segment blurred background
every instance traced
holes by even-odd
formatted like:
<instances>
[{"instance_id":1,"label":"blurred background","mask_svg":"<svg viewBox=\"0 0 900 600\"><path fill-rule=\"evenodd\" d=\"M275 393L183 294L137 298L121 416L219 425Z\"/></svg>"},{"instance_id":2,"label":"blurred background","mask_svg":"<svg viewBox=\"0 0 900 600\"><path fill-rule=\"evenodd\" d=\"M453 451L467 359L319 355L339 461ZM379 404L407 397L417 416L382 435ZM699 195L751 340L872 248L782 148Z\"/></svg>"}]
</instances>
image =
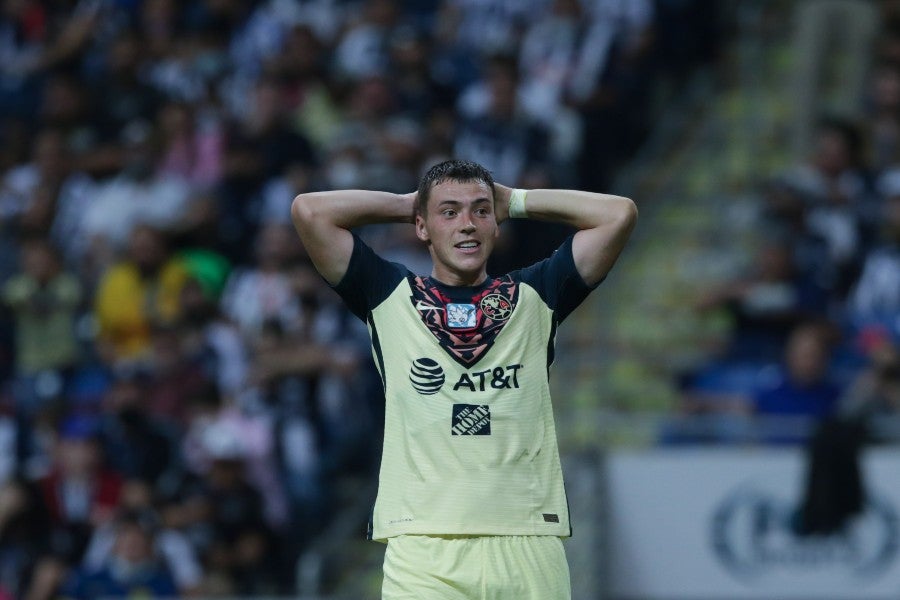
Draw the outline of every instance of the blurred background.
<instances>
[{"instance_id":1,"label":"blurred background","mask_svg":"<svg viewBox=\"0 0 900 600\"><path fill-rule=\"evenodd\" d=\"M0 22L0 599L144 597L378 599L384 546L364 540L379 467L383 401L365 330L313 270L290 224L290 201L301 192L349 187L409 193L428 166L449 156L477 160L507 186L581 188L634 197L642 214L633 239L608 279L561 328L551 379L575 536L567 542L575 599L898 598L900 588L900 2L851 0L1 0ZM489 271L499 274L547 256L570 232L561 227L508 221ZM430 260L408 226L377 226L360 232L381 254L427 274Z\"/></svg>"}]
</instances>

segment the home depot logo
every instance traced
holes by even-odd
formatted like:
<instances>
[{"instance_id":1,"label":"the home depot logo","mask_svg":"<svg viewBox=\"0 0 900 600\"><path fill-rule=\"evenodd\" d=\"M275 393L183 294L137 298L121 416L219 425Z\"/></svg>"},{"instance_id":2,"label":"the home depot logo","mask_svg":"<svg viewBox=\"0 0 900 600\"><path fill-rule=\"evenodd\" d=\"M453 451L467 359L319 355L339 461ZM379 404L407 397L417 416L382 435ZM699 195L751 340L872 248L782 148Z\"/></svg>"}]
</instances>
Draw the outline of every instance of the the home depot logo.
<instances>
[{"instance_id":1,"label":"the home depot logo","mask_svg":"<svg viewBox=\"0 0 900 600\"><path fill-rule=\"evenodd\" d=\"M491 428L490 407L486 405L453 404L451 431L452 435L491 435Z\"/></svg>"}]
</instances>

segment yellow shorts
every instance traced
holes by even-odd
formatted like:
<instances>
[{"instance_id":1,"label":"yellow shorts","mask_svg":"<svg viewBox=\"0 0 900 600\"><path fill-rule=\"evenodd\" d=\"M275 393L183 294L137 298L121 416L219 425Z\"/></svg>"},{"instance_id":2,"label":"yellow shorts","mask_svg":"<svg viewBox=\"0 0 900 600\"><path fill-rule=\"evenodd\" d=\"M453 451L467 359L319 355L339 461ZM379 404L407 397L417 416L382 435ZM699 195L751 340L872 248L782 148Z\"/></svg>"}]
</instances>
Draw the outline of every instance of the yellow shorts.
<instances>
[{"instance_id":1,"label":"yellow shorts","mask_svg":"<svg viewBox=\"0 0 900 600\"><path fill-rule=\"evenodd\" d=\"M405 535L389 538L384 560L384 577L381 600L570 600L571 593L569 570L561 538L552 536L446 536Z\"/></svg>"}]
</instances>

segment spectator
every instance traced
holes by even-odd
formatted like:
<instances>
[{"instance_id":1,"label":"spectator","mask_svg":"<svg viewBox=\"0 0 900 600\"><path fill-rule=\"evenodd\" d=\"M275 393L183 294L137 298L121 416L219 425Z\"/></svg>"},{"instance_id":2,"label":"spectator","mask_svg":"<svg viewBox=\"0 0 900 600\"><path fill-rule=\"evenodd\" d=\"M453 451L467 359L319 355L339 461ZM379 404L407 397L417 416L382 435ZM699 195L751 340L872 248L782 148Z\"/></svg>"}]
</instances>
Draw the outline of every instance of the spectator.
<instances>
[{"instance_id":1,"label":"spectator","mask_svg":"<svg viewBox=\"0 0 900 600\"><path fill-rule=\"evenodd\" d=\"M169 254L165 234L147 225L140 225L131 233L127 258L109 268L103 275L97 289L94 310L98 325L98 351L105 362L111 364L124 360L138 360L145 358L150 348L151 330L154 323L172 323L178 315L180 292L188 276L183 262Z\"/></svg>"},{"instance_id":2,"label":"spectator","mask_svg":"<svg viewBox=\"0 0 900 600\"><path fill-rule=\"evenodd\" d=\"M900 416L900 352L889 334L882 330L880 335L870 337L866 350L869 362L866 368L862 369L841 398L841 408L843 414L872 423L872 432L877 434L878 421L884 416Z\"/></svg>"},{"instance_id":3,"label":"spectator","mask_svg":"<svg viewBox=\"0 0 900 600\"><path fill-rule=\"evenodd\" d=\"M158 133L149 121L131 121L122 131L124 159L124 168L118 175L98 187L97 194L84 215L82 225L92 247L92 252L99 253L98 264L105 264L104 258L113 255L124 247L135 227L139 225L149 225L158 229L172 231L176 230L189 208L190 190L185 181L159 171L160 151Z\"/></svg>"},{"instance_id":4,"label":"spectator","mask_svg":"<svg viewBox=\"0 0 900 600\"><path fill-rule=\"evenodd\" d=\"M21 115L28 114L37 93L34 79L30 77L39 61L48 43L48 33L46 25L46 11L39 3L5 3L3 7L3 18L0 24L0 39L4 40L0 48L0 65L4 91L0 97L4 113L11 112Z\"/></svg>"},{"instance_id":5,"label":"spectator","mask_svg":"<svg viewBox=\"0 0 900 600\"><path fill-rule=\"evenodd\" d=\"M586 18L578 0L556 0L552 3L550 18L535 22L525 33L519 53L519 65L522 75L519 94L524 110L550 131L550 157L556 173L569 173L565 176L572 180L583 133L582 116L570 106L570 98L577 97L582 100L590 94L599 83L605 66L602 61L604 46L609 47L613 42L610 24L598 25Z\"/></svg>"},{"instance_id":6,"label":"spectator","mask_svg":"<svg viewBox=\"0 0 900 600\"><path fill-rule=\"evenodd\" d=\"M83 175L67 176L65 162L61 157L52 157L54 153L64 154L65 148L55 145L60 140L50 133L36 140L43 147L35 150L45 155L11 172L7 184L11 186L11 202L16 204L18 212L15 219L15 226L20 237L51 237L64 249L72 248L73 254L69 263L78 267L78 253L82 247L62 237L67 228L71 234L78 226L80 215L77 211L82 211L87 207L88 196L93 190L93 183ZM52 169L57 173L49 174L49 167L37 173L30 168L38 166L38 160L46 166L58 160L60 164Z\"/></svg>"},{"instance_id":7,"label":"spectator","mask_svg":"<svg viewBox=\"0 0 900 600\"><path fill-rule=\"evenodd\" d=\"M217 456L218 446L210 445L225 440L234 441L236 445L232 450L239 451L242 465L246 465L246 480L259 492L264 500L264 515L267 522L275 527L283 525L287 518L287 508L282 483L279 479L275 463L274 448L273 420L266 416L255 414L232 403L226 404L214 386L208 386L190 397L188 403L191 409L188 413L182 444L183 463L190 472L201 477L208 475Z\"/></svg>"},{"instance_id":8,"label":"spectator","mask_svg":"<svg viewBox=\"0 0 900 600\"><path fill-rule=\"evenodd\" d=\"M196 551L186 535L169 521L161 519L154 508L153 488L142 482L132 480L127 482L123 495L123 501L116 521L111 522L96 529L81 564L81 570L88 572L96 572L102 570L110 562L110 558L115 548L118 522L130 515L138 516L152 526L155 531L154 542L154 552L159 562L171 576L180 594L186 596L196 596L203 592L204 571Z\"/></svg>"},{"instance_id":9,"label":"spectator","mask_svg":"<svg viewBox=\"0 0 900 600\"><path fill-rule=\"evenodd\" d=\"M388 67L388 42L393 28L397 26L399 8L396 0L366 0L361 8L359 21L350 24L335 48L336 67L339 75L346 78L356 80L385 74Z\"/></svg>"},{"instance_id":10,"label":"spectator","mask_svg":"<svg viewBox=\"0 0 900 600\"><path fill-rule=\"evenodd\" d=\"M206 8L213 20L212 25L229 33L229 59L234 71L234 84L240 86L241 82L259 77L262 65L270 58L275 55L282 46L288 23L287 17L291 11L281 2L246 3L240 0L225 0L213 3L206 3Z\"/></svg>"},{"instance_id":11,"label":"spectator","mask_svg":"<svg viewBox=\"0 0 900 600\"><path fill-rule=\"evenodd\" d=\"M529 113L552 120L563 102L569 86L574 85L579 61L585 58L582 53L591 45L585 44L586 34L592 22L585 18L581 4L578 0L553 0L548 18L534 22L524 35L519 53L519 61L522 74L522 99L529 104Z\"/></svg>"},{"instance_id":12,"label":"spectator","mask_svg":"<svg viewBox=\"0 0 900 600\"><path fill-rule=\"evenodd\" d=\"M227 126L223 179L217 191L221 206L220 242L224 248L226 257L237 264L248 260L246 251L251 245L258 223L257 198L265 184L274 178L283 176L288 167L299 162L308 165L315 164L315 152L307 139L292 129L285 112L286 103L285 90L281 83L272 79L263 79L254 84L250 106L241 113L239 119Z\"/></svg>"},{"instance_id":13,"label":"spectator","mask_svg":"<svg viewBox=\"0 0 900 600\"><path fill-rule=\"evenodd\" d=\"M145 0L137 9L138 30L146 49L145 55L156 61L161 60L172 52L179 34L179 13L175 2L171 0Z\"/></svg>"},{"instance_id":14,"label":"spectator","mask_svg":"<svg viewBox=\"0 0 900 600\"><path fill-rule=\"evenodd\" d=\"M324 185L330 188L341 182L366 187L368 181L390 179L390 159L384 155L389 151L385 144L388 123L396 111L396 98L394 86L385 76L377 75L353 82L347 92L346 108L343 123L329 147L323 167ZM404 186L409 183L390 181L392 187ZM408 177L408 173L400 173L400 177Z\"/></svg>"},{"instance_id":15,"label":"spectator","mask_svg":"<svg viewBox=\"0 0 900 600\"><path fill-rule=\"evenodd\" d=\"M438 78L432 63L435 43L426 32L413 25L407 24L394 29L388 41L391 70L397 74L394 78L397 109L399 113L421 122L427 119L437 111L444 112L452 110L456 100L456 90Z\"/></svg>"},{"instance_id":16,"label":"spectator","mask_svg":"<svg viewBox=\"0 0 900 600\"><path fill-rule=\"evenodd\" d=\"M103 451L98 439L99 423L95 416L74 415L65 419L60 427L50 473L38 482L50 517L49 522L54 531L54 554L69 565L80 561L93 528L110 520L119 504L121 495L122 483L120 476L105 466Z\"/></svg>"},{"instance_id":17,"label":"spectator","mask_svg":"<svg viewBox=\"0 0 900 600\"><path fill-rule=\"evenodd\" d=\"M104 597L128 597L134 594L149 594L155 597L176 597L177 589L169 572L154 551L157 525L152 515L127 513L117 519L114 546L107 560L99 569L77 568L63 588L61 596L75 600L88 600Z\"/></svg>"},{"instance_id":18,"label":"spectator","mask_svg":"<svg viewBox=\"0 0 900 600\"><path fill-rule=\"evenodd\" d=\"M49 551L49 521L45 506L38 490L31 482L21 478L14 478L8 480L0 486L0 564L4 565L0 573L0 598L24 598L29 587L34 568L40 558Z\"/></svg>"},{"instance_id":19,"label":"spectator","mask_svg":"<svg viewBox=\"0 0 900 600\"><path fill-rule=\"evenodd\" d=\"M57 251L45 238L25 241L22 247L21 273L8 281L2 289L2 300L15 317L17 342L15 352L18 377L18 401L21 414L26 415L32 414L41 395L47 397L49 390L40 391L39 377L42 372L54 371L61 387L62 379L76 363L79 353L78 341L75 336L75 323L82 298L82 286L73 274L63 271Z\"/></svg>"},{"instance_id":20,"label":"spectator","mask_svg":"<svg viewBox=\"0 0 900 600\"><path fill-rule=\"evenodd\" d=\"M850 115L859 109L859 102L865 83L865 65L869 58L870 47L875 40L879 22L879 4L836 1L808 0L793 4L795 24L794 37L795 50L798 60L796 73L792 80L793 111L792 118L792 134L795 152L809 144L812 120L827 109ZM835 63L835 53L840 50L843 55L838 67ZM837 73L829 71L833 67L840 69ZM891 8L885 8L887 14Z\"/></svg>"},{"instance_id":21,"label":"spectator","mask_svg":"<svg viewBox=\"0 0 900 600\"><path fill-rule=\"evenodd\" d=\"M835 296L842 298L846 292L848 278L852 276L863 237L870 229L873 223L872 204L861 169L861 141L859 132L851 123L837 119L824 119L818 124L812 155L808 161L786 172L781 179L784 194L777 212L783 214L797 213L800 223L799 236L819 238L824 244L825 254L818 258L816 265L808 265L811 271L831 270L831 274L818 276L835 292Z\"/></svg>"},{"instance_id":22,"label":"spectator","mask_svg":"<svg viewBox=\"0 0 900 600\"><path fill-rule=\"evenodd\" d=\"M570 87L568 99L581 113L583 124L580 158L578 168L582 184L589 189L607 188L612 174L627 159L635 152L648 132L643 115L647 113L650 99L648 84L655 79L652 50L654 37L652 27L656 3L645 0L622 2L615 0L595 0L587 3L586 13L591 16L592 23L585 49L585 58L579 65ZM715 12L717 5L703 4L703 12Z\"/></svg>"},{"instance_id":23,"label":"spectator","mask_svg":"<svg viewBox=\"0 0 900 600\"><path fill-rule=\"evenodd\" d=\"M103 61L104 69L98 74L93 91L93 98L104 99L93 104L93 121L98 129L103 149L109 156L108 167L112 169L127 167L120 162L123 157L118 153L119 147L135 143L132 139L119 137L129 124L146 122L152 119L158 111L162 101L160 94L145 81L144 70L148 40L135 30L122 28L108 44Z\"/></svg>"},{"instance_id":24,"label":"spectator","mask_svg":"<svg viewBox=\"0 0 900 600\"><path fill-rule=\"evenodd\" d=\"M103 133L93 119L92 109L94 105L89 89L85 87L79 79L71 74L63 72L53 74L43 79L36 113L43 126L60 131L64 139L64 146L71 155L74 169L82 171L93 177L105 177L117 166L122 166L118 156L110 157L110 152L102 147Z\"/></svg>"},{"instance_id":25,"label":"spectator","mask_svg":"<svg viewBox=\"0 0 900 600\"><path fill-rule=\"evenodd\" d=\"M778 362L715 361L699 370L682 377L681 413L687 417L701 415L702 419L675 419L666 423L662 433L665 443L729 442L764 441L772 443L797 443L805 440L816 424L823 419L837 414L843 381L830 370L833 364L836 327L823 321L801 321L791 328ZM757 424L747 421L748 414L756 417Z\"/></svg>"},{"instance_id":26,"label":"spectator","mask_svg":"<svg viewBox=\"0 0 900 600\"><path fill-rule=\"evenodd\" d=\"M792 330L786 346L783 365L772 376L761 383L752 395L752 410L757 417L798 418L807 419L806 426L810 426L819 421L836 413L842 388L830 377L829 368L832 352L831 334L826 326L818 323L800 324ZM774 433L769 433L763 428L763 435L771 442L795 442L805 439L804 427L785 421L773 421ZM782 432L783 427L788 429L789 433Z\"/></svg>"},{"instance_id":27,"label":"spectator","mask_svg":"<svg viewBox=\"0 0 900 600\"><path fill-rule=\"evenodd\" d=\"M144 363L150 376L147 385L146 407L150 414L176 428L185 425L187 400L193 395L203 393L214 379L215 374L209 371L202 355L188 355L189 348L186 343L186 334L177 321L154 325L151 330L150 351Z\"/></svg>"},{"instance_id":28,"label":"spectator","mask_svg":"<svg viewBox=\"0 0 900 600\"><path fill-rule=\"evenodd\" d=\"M222 175L224 147L224 138L217 117L208 110L197 115L193 106L185 103L169 102L162 106L157 115L157 127L160 132L162 149L160 164L161 175L183 180L194 190L208 190L218 183Z\"/></svg>"},{"instance_id":29,"label":"spectator","mask_svg":"<svg viewBox=\"0 0 900 600\"><path fill-rule=\"evenodd\" d=\"M883 61L876 64L870 77L866 121L866 128L869 132L868 153L871 157L871 166L876 172L880 172L895 162L900 154L900 104L900 65L891 62Z\"/></svg>"},{"instance_id":30,"label":"spectator","mask_svg":"<svg viewBox=\"0 0 900 600\"><path fill-rule=\"evenodd\" d=\"M316 321L310 318L308 329L301 335L286 335L272 323L258 339L253 368L254 378L258 381L263 398L275 418L274 442L279 471L297 515L319 514L324 511L326 497L322 486L330 469L337 473L345 466L344 459L353 448L352 434L355 430L352 425L362 417L351 413L365 408L351 405L352 379L357 373L357 354L334 342L317 342L312 336ZM304 530L315 528L314 522L297 524Z\"/></svg>"},{"instance_id":31,"label":"spectator","mask_svg":"<svg viewBox=\"0 0 900 600\"><path fill-rule=\"evenodd\" d=\"M114 470L125 478L155 484L174 464L174 443L170 436L172 427L168 428L149 412L146 399L150 377L133 367L120 369L106 397L99 427L99 437L109 464Z\"/></svg>"},{"instance_id":32,"label":"spectator","mask_svg":"<svg viewBox=\"0 0 900 600\"><path fill-rule=\"evenodd\" d=\"M465 52L474 53L479 58L499 53L510 53L514 51L520 32L531 22L537 21L544 13L548 0L534 0L512 3L501 0L443 0L435 21L439 38L443 45L458 48ZM498 180L503 178L498 175Z\"/></svg>"},{"instance_id":33,"label":"spectator","mask_svg":"<svg viewBox=\"0 0 900 600\"><path fill-rule=\"evenodd\" d=\"M724 353L724 359L732 361L763 362L781 353L789 332L802 321L824 316L827 308L827 298L825 291L806 279L795 267L791 245L784 241L770 240L762 243L753 258L749 272L723 284L710 292L698 302L697 308L701 310L724 309L733 321L729 347Z\"/></svg>"},{"instance_id":34,"label":"spectator","mask_svg":"<svg viewBox=\"0 0 900 600\"><path fill-rule=\"evenodd\" d=\"M18 232L44 236L51 234L57 243L76 254L83 248L68 237L76 233L81 214L85 209L93 189L93 181L83 173L73 170L73 162L61 130L47 127L37 134L33 142L31 160L8 170L3 181L3 191L0 195L0 219L16 219Z\"/></svg>"},{"instance_id":35,"label":"spectator","mask_svg":"<svg viewBox=\"0 0 900 600\"><path fill-rule=\"evenodd\" d=\"M420 167L421 154L424 147L422 129L414 120L398 117L387 120L379 131L377 142L378 159L371 162L368 177L374 187L399 193L415 188Z\"/></svg>"},{"instance_id":36,"label":"spectator","mask_svg":"<svg viewBox=\"0 0 900 600\"><path fill-rule=\"evenodd\" d=\"M272 573L278 565L267 556L275 556L274 539L265 521L264 499L258 490L248 482L244 463L246 447L235 429L223 423L217 423L204 428L201 434L202 449L210 460L208 469L188 494L197 514L205 516L204 521L192 523L196 526L208 520L210 536L202 552L211 576L222 578L228 585L232 594L258 594L271 591L276 581Z\"/></svg>"},{"instance_id":37,"label":"spectator","mask_svg":"<svg viewBox=\"0 0 900 600\"><path fill-rule=\"evenodd\" d=\"M3 23L0 31L3 41L2 48L3 108L19 115L30 114L35 104L36 86L40 74L55 69L63 72L79 60L93 33L101 20L101 3L85 3L62 14L39 3L27 2L6 2L3 7Z\"/></svg>"},{"instance_id":38,"label":"spectator","mask_svg":"<svg viewBox=\"0 0 900 600\"><path fill-rule=\"evenodd\" d=\"M313 146L320 149L329 145L340 125L341 111L333 88L325 54L327 47L311 26L300 22L290 30L280 53L271 59L267 67L270 72L284 82L287 108L291 120L298 131L310 140Z\"/></svg>"},{"instance_id":39,"label":"spectator","mask_svg":"<svg viewBox=\"0 0 900 600\"><path fill-rule=\"evenodd\" d=\"M894 321L900 310L900 190L894 189L884 201L883 210L882 241L865 256L860 276L853 286L848 301L848 313L851 320L861 327L869 323L883 322L892 328L898 327Z\"/></svg>"},{"instance_id":40,"label":"spectator","mask_svg":"<svg viewBox=\"0 0 900 600\"><path fill-rule=\"evenodd\" d=\"M195 279L190 279L182 289L180 310L182 317L180 324L183 338L184 352L189 362L201 364L207 379L214 382L225 397L231 400L237 400L240 395L248 391L249 356L245 341L237 327L223 316L217 300L217 294L208 291Z\"/></svg>"},{"instance_id":41,"label":"spectator","mask_svg":"<svg viewBox=\"0 0 900 600\"><path fill-rule=\"evenodd\" d=\"M550 167L548 153L548 131L522 111L517 94L519 77L515 60L510 56L494 56L487 65L483 80L461 94L459 110L466 116L458 130L453 147L455 156L474 161L487 167L497 180L526 188L545 188L550 186ZM550 254L570 231L562 225L535 224L524 219L509 222L508 246L500 246L491 259L490 270L502 272L534 263Z\"/></svg>"},{"instance_id":42,"label":"spectator","mask_svg":"<svg viewBox=\"0 0 900 600\"><path fill-rule=\"evenodd\" d=\"M460 98L460 110L467 116L457 136L454 149L457 156L484 164L500 180L514 182L525 187L545 187L548 181L546 148L547 132L535 122L529 119L522 113L517 96L519 77L515 62L511 57L495 56L488 65L483 80Z\"/></svg>"},{"instance_id":43,"label":"spectator","mask_svg":"<svg viewBox=\"0 0 900 600\"><path fill-rule=\"evenodd\" d=\"M256 241L256 267L235 270L230 277L223 294L222 301L223 310L237 325L246 339L251 339L261 331L264 323L273 320L289 331L297 329L300 313L300 306L293 292L288 269L288 259L295 246L291 231L284 225L266 225L261 229Z\"/></svg>"}]
</instances>

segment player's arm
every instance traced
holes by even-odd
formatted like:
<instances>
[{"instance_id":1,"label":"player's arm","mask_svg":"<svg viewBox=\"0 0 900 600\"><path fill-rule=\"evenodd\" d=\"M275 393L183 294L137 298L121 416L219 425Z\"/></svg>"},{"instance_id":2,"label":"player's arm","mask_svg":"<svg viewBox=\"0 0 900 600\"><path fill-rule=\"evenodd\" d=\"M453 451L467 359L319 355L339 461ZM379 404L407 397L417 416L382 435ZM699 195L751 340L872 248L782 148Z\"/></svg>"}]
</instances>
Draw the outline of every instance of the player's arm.
<instances>
[{"instance_id":1,"label":"player's arm","mask_svg":"<svg viewBox=\"0 0 900 600\"><path fill-rule=\"evenodd\" d=\"M347 270L353 250L353 239L350 229L367 224L396 222L414 223L415 192L403 195L384 192L359 190L344 190L301 194L294 199L291 210L293 223L316 269L330 284L335 285L340 282Z\"/></svg>"},{"instance_id":2,"label":"player's arm","mask_svg":"<svg viewBox=\"0 0 900 600\"><path fill-rule=\"evenodd\" d=\"M583 280L589 285L595 285L603 279L615 263L636 223L638 212L633 201L625 197L574 190L535 189L527 191L523 205L528 218L561 223L573 226L579 230L575 235L572 244L572 249L575 265ZM513 189L495 183L495 212L498 223L509 217L509 204Z\"/></svg>"}]
</instances>

